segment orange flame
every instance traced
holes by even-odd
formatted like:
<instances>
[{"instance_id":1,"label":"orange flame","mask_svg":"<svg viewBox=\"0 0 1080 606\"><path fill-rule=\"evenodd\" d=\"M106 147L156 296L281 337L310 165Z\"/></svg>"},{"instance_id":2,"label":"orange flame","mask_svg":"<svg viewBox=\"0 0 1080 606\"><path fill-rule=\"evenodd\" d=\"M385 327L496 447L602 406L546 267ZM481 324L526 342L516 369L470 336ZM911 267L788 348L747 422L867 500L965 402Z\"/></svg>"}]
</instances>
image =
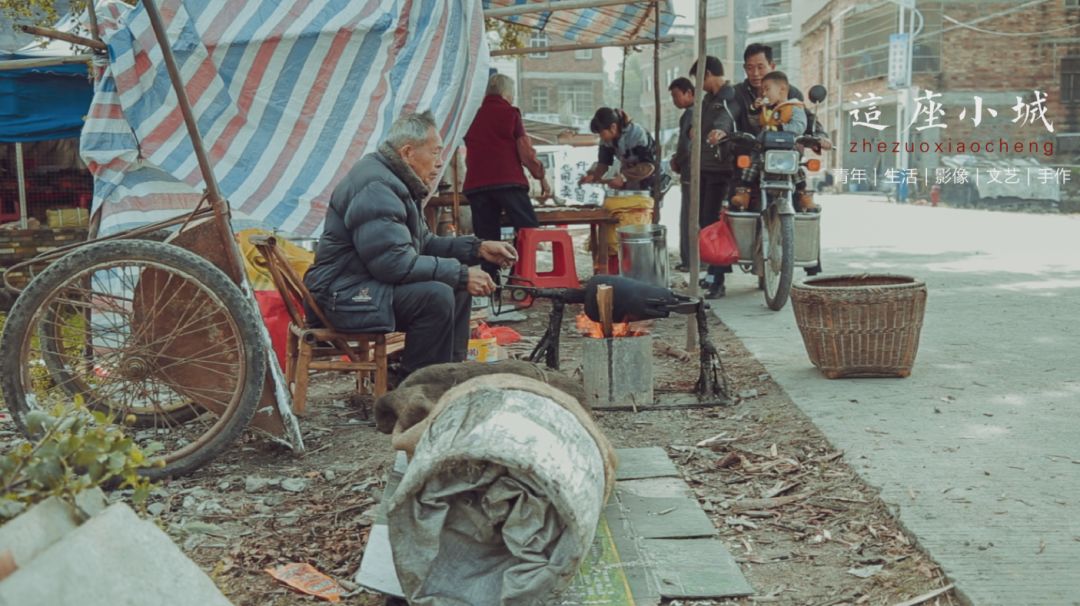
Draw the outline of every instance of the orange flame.
<instances>
[{"instance_id":1,"label":"orange flame","mask_svg":"<svg viewBox=\"0 0 1080 606\"><path fill-rule=\"evenodd\" d=\"M602 324L591 321L583 311L576 316L576 325L577 329L581 335L586 337L600 339L604 338ZM643 336L648 334L648 331L635 325L634 323L613 323L612 328L612 337Z\"/></svg>"}]
</instances>

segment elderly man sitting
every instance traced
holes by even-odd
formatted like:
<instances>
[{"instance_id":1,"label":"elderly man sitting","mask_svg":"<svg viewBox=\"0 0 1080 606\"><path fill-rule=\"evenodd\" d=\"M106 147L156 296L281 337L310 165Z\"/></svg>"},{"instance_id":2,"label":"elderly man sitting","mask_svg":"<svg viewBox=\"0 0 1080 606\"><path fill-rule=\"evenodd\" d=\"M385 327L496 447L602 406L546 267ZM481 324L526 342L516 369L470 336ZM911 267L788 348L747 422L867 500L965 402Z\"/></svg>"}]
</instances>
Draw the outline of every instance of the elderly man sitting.
<instances>
[{"instance_id":1,"label":"elderly man sitting","mask_svg":"<svg viewBox=\"0 0 1080 606\"><path fill-rule=\"evenodd\" d=\"M363 332L405 331L406 338L399 378L428 365L466 359L472 295L489 295L495 288L489 274L472 265L482 260L509 266L517 257L514 247L501 241L481 241L473 236L437 237L427 227L420 208L431 187L436 187L442 166L442 143L431 112L404 115L395 122L378 150L361 158L332 193L315 259L303 280L336 329Z\"/></svg>"}]
</instances>

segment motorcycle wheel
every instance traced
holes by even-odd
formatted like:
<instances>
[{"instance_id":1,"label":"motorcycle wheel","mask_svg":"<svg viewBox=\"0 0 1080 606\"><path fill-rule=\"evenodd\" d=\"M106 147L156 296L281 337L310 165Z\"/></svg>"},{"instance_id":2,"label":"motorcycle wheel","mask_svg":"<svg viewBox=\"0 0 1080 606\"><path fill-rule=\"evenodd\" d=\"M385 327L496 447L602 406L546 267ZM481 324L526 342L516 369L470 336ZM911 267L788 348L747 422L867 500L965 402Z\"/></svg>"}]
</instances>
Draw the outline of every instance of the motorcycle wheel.
<instances>
[{"instance_id":1,"label":"motorcycle wheel","mask_svg":"<svg viewBox=\"0 0 1080 606\"><path fill-rule=\"evenodd\" d=\"M773 311L778 311L783 308L789 297L792 281L794 262L794 217L790 215L781 215L773 205L762 217L762 247L764 292L766 305Z\"/></svg>"}]
</instances>

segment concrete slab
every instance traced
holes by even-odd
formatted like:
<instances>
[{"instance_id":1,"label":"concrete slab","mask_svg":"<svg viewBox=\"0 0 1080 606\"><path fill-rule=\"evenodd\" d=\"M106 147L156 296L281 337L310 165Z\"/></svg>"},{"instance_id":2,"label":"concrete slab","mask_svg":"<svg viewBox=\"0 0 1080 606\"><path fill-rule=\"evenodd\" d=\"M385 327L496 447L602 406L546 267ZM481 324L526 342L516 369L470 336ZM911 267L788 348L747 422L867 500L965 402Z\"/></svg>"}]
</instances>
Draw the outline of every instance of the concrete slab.
<instances>
[{"instance_id":1,"label":"concrete slab","mask_svg":"<svg viewBox=\"0 0 1080 606\"><path fill-rule=\"evenodd\" d=\"M642 497L628 494L617 488L616 496L636 536L649 539L654 538L690 538L715 536L716 529L695 499L684 497Z\"/></svg>"},{"instance_id":2,"label":"concrete slab","mask_svg":"<svg viewBox=\"0 0 1080 606\"><path fill-rule=\"evenodd\" d=\"M75 509L57 497L51 497L37 504L0 527L0 552L10 550L17 566L23 566L78 527L85 516L93 515L103 510L107 502L103 493L98 488L93 488L77 495Z\"/></svg>"},{"instance_id":3,"label":"concrete slab","mask_svg":"<svg viewBox=\"0 0 1080 606\"><path fill-rule=\"evenodd\" d=\"M821 196L823 258L826 274L879 272L912 275L927 281L929 296L921 344L911 378L826 380L810 364L789 305L779 313L766 310L751 276L731 275L726 298L712 306L792 398L870 484L880 488L882 498L899 512L899 518L970 600L979 605L1077 604L1080 590L1080 428L1076 421L1080 382L1077 372L1080 304L1080 217L986 212L887 204L853 196Z\"/></svg>"},{"instance_id":4,"label":"concrete slab","mask_svg":"<svg viewBox=\"0 0 1080 606\"><path fill-rule=\"evenodd\" d=\"M679 477L678 470L662 448L658 447L649 447L647 448L629 448L617 450L618 464L616 471L616 481L636 479L666 477Z\"/></svg>"},{"instance_id":5,"label":"concrete slab","mask_svg":"<svg viewBox=\"0 0 1080 606\"><path fill-rule=\"evenodd\" d=\"M712 539L649 539L644 541L644 549L651 557L658 576L662 598L701 598L746 596L755 592L743 576L737 563L720 542Z\"/></svg>"},{"instance_id":6,"label":"concrete slab","mask_svg":"<svg viewBox=\"0 0 1080 606\"><path fill-rule=\"evenodd\" d=\"M78 604L82 606L141 606L147 604L169 604L173 606L227 606L231 604L208 577L154 524L141 520L127 505L115 504L79 526L0 583L0 606L9 606Z\"/></svg>"}]
</instances>

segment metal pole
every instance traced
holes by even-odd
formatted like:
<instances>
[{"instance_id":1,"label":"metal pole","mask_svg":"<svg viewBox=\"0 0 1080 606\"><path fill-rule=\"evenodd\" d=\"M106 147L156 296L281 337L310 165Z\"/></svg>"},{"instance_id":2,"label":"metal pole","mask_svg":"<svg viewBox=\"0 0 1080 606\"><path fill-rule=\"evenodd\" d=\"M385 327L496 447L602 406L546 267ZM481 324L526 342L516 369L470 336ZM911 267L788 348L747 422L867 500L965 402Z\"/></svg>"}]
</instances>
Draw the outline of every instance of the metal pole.
<instances>
[{"instance_id":1,"label":"metal pole","mask_svg":"<svg viewBox=\"0 0 1080 606\"><path fill-rule=\"evenodd\" d=\"M506 56L515 56L539 53L552 53L594 49L641 46L654 44L657 40L661 43L671 43L675 40L673 36L652 38L639 38L618 42L573 44L523 48L494 50L490 52L491 57Z\"/></svg>"},{"instance_id":2,"label":"metal pole","mask_svg":"<svg viewBox=\"0 0 1080 606\"><path fill-rule=\"evenodd\" d=\"M900 152L897 157L898 180L897 187L897 202L902 203L906 201L906 170L908 162L905 145L908 134L906 123L908 119L907 112L908 92L907 85L897 90L897 140L900 145ZM904 33L906 12L900 4L899 9L899 18L898 33Z\"/></svg>"},{"instance_id":3,"label":"metal pole","mask_svg":"<svg viewBox=\"0 0 1080 606\"><path fill-rule=\"evenodd\" d=\"M652 191L654 203L652 214L652 224L658 224L659 220L661 200L660 178L661 174L661 158L662 150L660 138L661 130L660 83L659 79L660 71L659 61L660 55L660 0L655 0L653 5L655 23L653 51L654 75L654 103L655 113L654 126L655 138L654 142L655 150L653 186Z\"/></svg>"},{"instance_id":4,"label":"metal pole","mask_svg":"<svg viewBox=\"0 0 1080 606\"><path fill-rule=\"evenodd\" d=\"M19 201L19 220L20 228L26 230L28 227L27 206L25 180L24 163L23 150L21 142L15 142L17 178Z\"/></svg>"},{"instance_id":5,"label":"metal pole","mask_svg":"<svg viewBox=\"0 0 1080 606\"><path fill-rule=\"evenodd\" d=\"M484 11L484 17L489 18L499 18L564 10L572 10L621 5L640 4L632 0L548 0L491 9Z\"/></svg>"},{"instance_id":6,"label":"metal pole","mask_svg":"<svg viewBox=\"0 0 1080 606\"><path fill-rule=\"evenodd\" d=\"M232 264L233 276L240 284L244 283L244 266L231 231L229 207L222 197L204 148L203 142L184 87L159 10L153 0L142 0L146 10L157 41L161 49L168 73L206 186L208 199L214 210L215 218L226 254Z\"/></svg>"},{"instance_id":7,"label":"metal pole","mask_svg":"<svg viewBox=\"0 0 1080 606\"><path fill-rule=\"evenodd\" d=\"M702 1L698 3L697 28L697 68L695 78L695 91L691 145L691 198L689 212L687 233L689 240L690 264L690 277L689 282L690 296L696 297L700 294L698 280L700 261L698 245L701 190L701 159L703 148L701 135L703 102L705 94L703 86L705 75L707 2ZM697 349L697 323L695 315L687 315L687 352Z\"/></svg>"}]
</instances>

